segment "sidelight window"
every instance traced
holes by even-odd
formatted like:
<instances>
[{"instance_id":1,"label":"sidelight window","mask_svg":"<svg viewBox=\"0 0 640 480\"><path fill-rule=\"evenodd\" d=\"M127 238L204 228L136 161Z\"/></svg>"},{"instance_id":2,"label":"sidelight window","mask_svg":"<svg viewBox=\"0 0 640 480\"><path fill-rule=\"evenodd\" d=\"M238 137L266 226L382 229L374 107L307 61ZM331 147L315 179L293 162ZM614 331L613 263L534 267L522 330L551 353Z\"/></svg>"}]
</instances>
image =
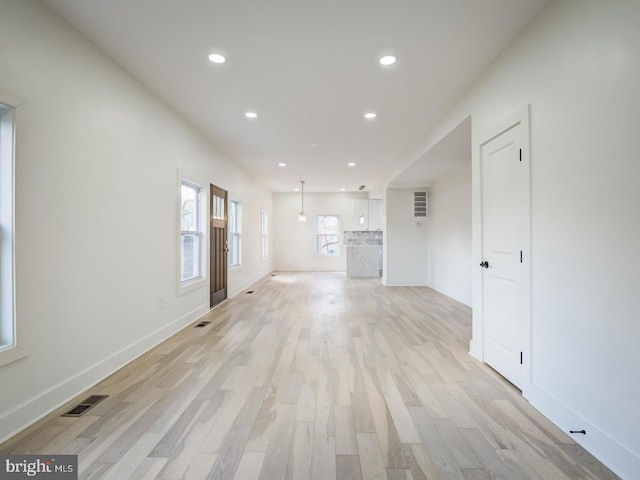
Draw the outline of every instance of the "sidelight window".
<instances>
[{"instance_id":1,"label":"sidelight window","mask_svg":"<svg viewBox=\"0 0 640 480\"><path fill-rule=\"evenodd\" d=\"M241 266L242 256L242 238L241 231L242 225L241 204L237 201L231 200L229 204L230 210L229 214L230 256L230 267Z\"/></svg>"}]
</instances>

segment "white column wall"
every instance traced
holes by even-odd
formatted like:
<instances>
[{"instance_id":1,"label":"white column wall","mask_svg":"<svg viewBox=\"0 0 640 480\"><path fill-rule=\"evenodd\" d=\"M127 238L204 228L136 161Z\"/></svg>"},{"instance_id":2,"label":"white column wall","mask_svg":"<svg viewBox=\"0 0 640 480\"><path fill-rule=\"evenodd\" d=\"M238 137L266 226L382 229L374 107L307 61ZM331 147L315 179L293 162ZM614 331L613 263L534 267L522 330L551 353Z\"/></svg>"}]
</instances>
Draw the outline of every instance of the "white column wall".
<instances>
[{"instance_id":1,"label":"white column wall","mask_svg":"<svg viewBox=\"0 0 640 480\"><path fill-rule=\"evenodd\" d=\"M429 188L429 210L426 222L427 228L428 271L428 286L470 307L472 301L471 288L471 274L472 270L471 255L471 162L469 161L459 168L434 182Z\"/></svg>"},{"instance_id":2,"label":"white column wall","mask_svg":"<svg viewBox=\"0 0 640 480\"><path fill-rule=\"evenodd\" d=\"M386 256L383 271L383 284L390 286L426 286L428 282L428 231L426 218L414 218L413 213L414 191L426 191L421 189L388 188L386 192L386 228L384 240L385 244L384 250Z\"/></svg>"}]
</instances>

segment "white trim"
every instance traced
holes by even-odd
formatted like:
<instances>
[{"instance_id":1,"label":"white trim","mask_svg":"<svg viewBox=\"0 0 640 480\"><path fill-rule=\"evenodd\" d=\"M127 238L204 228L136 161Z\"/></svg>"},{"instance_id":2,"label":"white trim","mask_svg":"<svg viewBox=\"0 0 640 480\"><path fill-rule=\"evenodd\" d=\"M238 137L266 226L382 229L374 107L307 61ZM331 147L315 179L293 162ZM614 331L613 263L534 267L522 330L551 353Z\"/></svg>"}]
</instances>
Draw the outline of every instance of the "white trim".
<instances>
[{"instance_id":1,"label":"white trim","mask_svg":"<svg viewBox=\"0 0 640 480\"><path fill-rule=\"evenodd\" d=\"M0 249L0 262L2 266L0 281L2 287L0 291L2 300L0 301L2 321L0 327L4 332L7 342L0 345L0 367L10 364L27 356L26 351L19 346L23 344L19 332L18 319L16 311L15 250L15 173L16 151L16 134L18 119L21 114L18 107L25 101L0 87L0 103L6 106L0 113L0 164L2 171L0 190L1 199L0 206L0 216L6 229Z\"/></svg>"},{"instance_id":2,"label":"white trim","mask_svg":"<svg viewBox=\"0 0 640 480\"><path fill-rule=\"evenodd\" d=\"M208 285L207 278L199 277L185 282L181 282L176 296L180 296L185 294L202 288Z\"/></svg>"},{"instance_id":3,"label":"white trim","mask_svg":"<svg viewBox=\"0 0 640 480\"><path fill-rule=\"evenodd\" d=\"M17 334L14 338L13 345L7 346L0 350L0 367L7 365L27 357L28 356L27 352L18 345L18 339Z\"/></svg>"},{"instance_id":4,"label":"white trim","mask_svg":"<svg viewBox=\"0 0 640 480\"><path fill-rule=\"evenodd\" d=\"M585 430L588 435L570 435L570 438L595 455L603 463L613 470L620 478L637 478L640 471L640 455L631 451L624 445L618 442L604 431L584 417L580 415L573 409L536 385L532 384L528 391L528 399L535 408L567 434L571 430Z\"/></svg>"},{"instance_id":5,"label":"white trim","mask_svg":"<svg viewBox=\"0 0 640 480\"><path fill-rule=\"evenodd\" d=\"M342 273L346 274L346 269L340 269L333 267L320 267L313 265L315 266L290 267L286 266L282 267L274 267L273 271L286 272L331 272ZM369 277L372 278L377 278L375 277ZM357 276L353 278L358 278Z\"/></svg>"},{"instance_id":6,"label":"white trim","mask_svg":"<svg viewBox=\"0 0 640 480\"><path fill-rule=\"evenodd\" d=\"M340 215L334 213L330 214L317 214L313 215L314 221L314 240L313 247L314 253L313 258L338 258L343 256L342 252L344 245L342 244L341 225ZM337 243L336 241L337 248L337 254L325 254L317 252L317 242L319 236L337 236ZM318 234L318 217L336 217L338 222L338 234Z\"/></svg>"},{"instance_id":7,"label":"white trim","mask_svg":"<svg viewBox=\"0 0 640 480\"><path fill-rule=\"evenodd\" d=\"M469 352L469 354L477 360L482 362L482 350L480 346L478 346L480 342L475 342L472 338L470 341Z\"/></svg>"},{"instance_id":8,"label":"white trim","mask_svg":"<svg viewBox=\"0 0 640 480\"><path fill-rule=\"evenodd\" d=\"M200 182L193 180L195 176L184 172L178 169L177 174L177 290L176 295L180 296L202 288L208 285L209 272L208 269L208 231L208 213L209 203L208 190L202 186ZM181 203L181 192L183 183L198 189L199 193L198 204L198 213L199 221L198 228L199 250L198 254L199 260L199 273L197 277L183 281L181 278L181 238L182 234L181 225L182 204Z\"/></svg>"},{"instance_id":9,"label":"white trim","mask_svg":"<svg viewBox=\"0 0 640 480\"><path fill-rule=\"evenodd\" d=\"M240 269L243 264L243 222L243 203L239 200L232 198L228 198L228 223L227 228L228 240L231 245L228 266L228 271ZM238 264L232 264L233 253L233 246L234 244L233 239L236 235L239 239L238 252L237 251L238 259ZM237 206L237 217L236 222L238 225L238 230L236 233L232 228L231 214L234 210L233 206L234 202Z\"/></svg>"},{"instance_id":10,"label":"white trim","mask_svg":"<svg viewBox=\"0 0 640 480\"><path fill-rule=\"evenodd\" d=\"M423 278L417 278L415 279L391 279L393 280L386 279L382 281L383 285L388 286L414 287L429 287L427 280Z\"/></svg>"},{"instance_id":11,"label":"white trim","mask_svg":"<svg viewBox=\"0 0 640 480\"><path fill-rule=\"evenodd\" d=\"M95 385L129 363L208 313L210 309L207 302L172 322L115 353L28 400L0 417L0 432L9 432L4 438L0 438L0 444L62 406L78 395Z\"/></svg>"},{"instance_id":12,"label":"white trim","mask_svg":"<svg viewBox=\"0 0 640 480\"><path fill-rule=\"evenodd\" d=\"M269 216L267 210L261 208L260 218L261 232L260 242L261 260L263 262L269 258L269 252L270 248L269 243ZM266 254L265 256L264 240L266 236ZM264 228L265 224L263 218L266 218L266 229Z\"/></svg>"},{"instance_id":13,"label":"white trim","mask_svg":"<svg viewBox=\"0 0 640 480\"><path fill-rule=\"evenodd\" d=\"M21 105L25 103L25 99L24 99L5 89L0 86L0 103L16 108L20 107Z\"/></svg>"}]
</instances>

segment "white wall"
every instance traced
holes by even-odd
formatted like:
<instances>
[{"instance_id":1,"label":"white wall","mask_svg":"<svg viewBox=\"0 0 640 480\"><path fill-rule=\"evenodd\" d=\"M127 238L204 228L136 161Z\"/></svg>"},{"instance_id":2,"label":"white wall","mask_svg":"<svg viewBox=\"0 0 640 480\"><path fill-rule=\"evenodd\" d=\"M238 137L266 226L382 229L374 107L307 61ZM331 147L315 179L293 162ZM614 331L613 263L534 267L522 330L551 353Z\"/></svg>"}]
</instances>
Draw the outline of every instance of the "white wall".
<instances>
[{"instance_id":1,"label":"white wall","mask_svg":"<svg viewBox=\"0 0 640 480\"><path fill-rule=\"evenodd\" d=\"M429 188L429 209L426 221L427 228L428 286L471 307L471 273L472 269L471 256L471 161L459 168L434 182Z\"/></svg>"},{"instance_id":2,"label":"white wall","mask_svg":"<svg viewBox=\"0 0 640 480\"><path fill-rule=\"evenodd\" d=\"M415 285L424 286L428 284L428 256L427 243L428 239L427 222L425 218L414 218L413 213L413 191L423 191L427 189L411 189L391 188L386 191L385 211L386 223L384 238L383 284L390 286L408 286Z\"/></svg>"},{"instance_id":3,"label":"white wall","mask_svg":"<svg viewBox=\"0 0 640 480\"><path fill-rule=\"evenodd\" d=\"M532 345L524 345L531 377L523 392L530 402L565 430L586 428L587 435L572 436L625 479L640 478L640 417L638 410L640 367L637 356L640 327L637 302L640 266L640 202L638 146L640 94L640 3L635 0L561 0L550 2L543 12L497 60L430 133L424 143L425 152L464 119L472 114L473 264L480 263L480 196L479 145L488 130L531 103L532 245ZM482 333L480 268L473 270L473 302L474 316L472 353L482 359Z\"/></svg>"},{"instance_id":4,"label":"white wall","mask_svg":"<svg viewBox=\"0 0 640 480\"><path fill-rule=\"evenodd\" d=\"M38 2L27 0L0 0L0 86L25 100L17 113L16 203L16 257L18 337L29 357L0 368L0 441L101 379L208 310L208 286L177 297L178 259L178 170L207 187L210 181L228 190L231 196L243 201L245 212L245 265L228 280L232 295L271 270L272 264L260 261L259 212L262 206L271 213L271 193L222 155L206 139L79 34Z\"/></svg>"},{"instance_id":5,"label":"white wall","mask_svg":"<svg viewBox=\"0 0 640 480\"><path fill-rule=\"evenodd\" d=\"M336 257L317 256L314 251L315 215L336 214L340 216L341 231L340 242L342 242L342 231L351 230L354 215L353 200L369 198L366 193L304 193L304 207L307 217L307 221L303 223L298 221L298 213L301 208L301 193L273 193L273 204L274 218L272 234L274 238L274 269L279 270L322 271L346 271L346 256L345 247L341 244L340 255Z\"/></svg>"}]
</instances>

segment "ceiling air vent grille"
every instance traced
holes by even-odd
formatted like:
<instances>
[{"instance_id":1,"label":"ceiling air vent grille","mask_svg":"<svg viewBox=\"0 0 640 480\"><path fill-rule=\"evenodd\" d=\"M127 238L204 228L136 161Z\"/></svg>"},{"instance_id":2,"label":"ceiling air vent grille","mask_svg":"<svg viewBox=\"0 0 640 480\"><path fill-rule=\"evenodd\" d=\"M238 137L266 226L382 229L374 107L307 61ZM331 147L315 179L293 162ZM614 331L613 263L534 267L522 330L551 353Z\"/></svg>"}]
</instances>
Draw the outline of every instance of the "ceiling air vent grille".
<instances>
[{"instance_id":1,"label":"ceiling air vent grille","mask_svg":"<svg viewBox=\"0 0 640 480\"><path fill-rule=\"evenodd\" d=\"M414 217L427 217L427 192L414 192L414 202L413 200L414 208Z\"/></svg>"}]
</instances>

